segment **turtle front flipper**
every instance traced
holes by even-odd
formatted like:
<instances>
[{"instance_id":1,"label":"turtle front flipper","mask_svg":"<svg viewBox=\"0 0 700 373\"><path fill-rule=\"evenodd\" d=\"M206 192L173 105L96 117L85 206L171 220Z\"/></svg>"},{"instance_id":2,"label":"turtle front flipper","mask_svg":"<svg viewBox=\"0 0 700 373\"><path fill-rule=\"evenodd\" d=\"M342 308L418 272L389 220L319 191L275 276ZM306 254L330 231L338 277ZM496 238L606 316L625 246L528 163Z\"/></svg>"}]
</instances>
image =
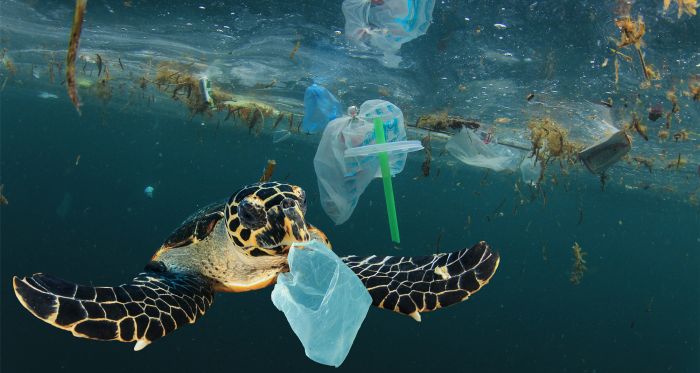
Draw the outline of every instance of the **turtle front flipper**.
<instances>
[{"instance_id":1,"label":"turtle front flipper","mask_svg":"<svg viewBox=\"0 0 700 373\"><path fill-rule=\"evenodd\" d=\"M135 342L134 351L140 350L155 340L184 325L193 323L203 315L213 302L213 289L209 281L197 275L149 271L141 273L129 283L114 287L97 287L80 285L41 273L22 278L14 277L13 282L15 294L23 306L40 319L59 328L70 331L75 337L126 342Z\"/></svg>"},{"instance_id":2,"label":"turtle front flipper","mask_svg":"<svg viewBox=\"0 0 700 373\"><path fill-rule=\"evenodd\" d=\"M421 321L420 312L433 311L466 300L472 294L488 283L498 267L500 259L499 255L491 250L488 244L482 241L470 248L455 252L416 257L376 256L375 255L363 257L351 256L341 258L361 280L368 290L375 306L411 316L417 321Z\"/></svg>"}]
</instances>

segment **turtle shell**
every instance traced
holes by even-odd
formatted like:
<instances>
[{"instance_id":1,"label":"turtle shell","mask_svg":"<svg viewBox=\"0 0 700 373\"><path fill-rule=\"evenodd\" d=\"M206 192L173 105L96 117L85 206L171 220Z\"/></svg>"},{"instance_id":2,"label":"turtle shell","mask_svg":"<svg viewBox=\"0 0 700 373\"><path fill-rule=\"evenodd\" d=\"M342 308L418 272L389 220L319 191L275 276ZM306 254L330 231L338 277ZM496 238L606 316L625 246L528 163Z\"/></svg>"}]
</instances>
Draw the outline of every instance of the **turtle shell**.
<instances>
[{"instance_id":1,"label":"turtle shell","mask_svg":"<svg viewBox=\"0 0 700 373\"><path fill-rule=\"evenodd\" d=\"M224 213L225 201L210 204L202 208L193 214L182 223L176 230L171 233L162 245L161 250L175 248L189 245L200 241L206 238L212 232L218 221L224 217Z\"/></svg>"}]
</instances>

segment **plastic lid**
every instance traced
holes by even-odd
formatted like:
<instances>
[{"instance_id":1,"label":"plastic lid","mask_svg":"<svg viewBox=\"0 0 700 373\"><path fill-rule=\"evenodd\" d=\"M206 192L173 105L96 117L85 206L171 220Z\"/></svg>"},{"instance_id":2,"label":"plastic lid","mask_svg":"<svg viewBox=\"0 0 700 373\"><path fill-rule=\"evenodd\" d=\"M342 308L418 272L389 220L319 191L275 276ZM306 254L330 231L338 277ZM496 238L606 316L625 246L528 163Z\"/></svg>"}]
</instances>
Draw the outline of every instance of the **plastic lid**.
<instances>
[{"instance_id":1,"label":"plastic lid","mask_svg":"<svg viewBox=\"0 0 700 373\"><path fill-rule=\"evenodd\" d=\"M399 152L404 153L418 151L423 149L421 142L416 140L409 141L400 141L381 144L375 144L352 148L346 150L343 157L353 157L375 155L382 152L393 153Z\"/></svg>"}]
</instances>

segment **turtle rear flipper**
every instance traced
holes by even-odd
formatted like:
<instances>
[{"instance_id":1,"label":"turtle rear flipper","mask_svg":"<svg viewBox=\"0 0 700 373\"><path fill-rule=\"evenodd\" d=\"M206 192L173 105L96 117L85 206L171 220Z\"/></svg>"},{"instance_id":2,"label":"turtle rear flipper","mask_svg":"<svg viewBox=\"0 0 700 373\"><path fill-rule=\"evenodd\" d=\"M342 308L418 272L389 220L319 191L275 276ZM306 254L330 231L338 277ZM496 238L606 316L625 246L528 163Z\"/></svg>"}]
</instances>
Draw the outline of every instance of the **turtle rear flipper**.
<instances>
[{"instance_id":1,"label":"turtle rear flipper","mask_svg":"<svg viewBox=\"0 0 700 373\"><path fill-rule=\"evenodd\" d=\"M143 272L133 279L131 283L113 287L98 287L78 285L49 275L39 273L25 278L13 277L14 292L22 305L38 318L61 329L67 330L77 337L101 340L111 340L125 342L137 342L133 349L138 351L157 339L184 325L194 323L211 306L213 299L213 290L209 281L197 275L183 274L175 274L167 272Z\"/></svg>"},{"instance_id":2,"label":"turtle rear flipper","mask_svg":"<svg viewBox=\"0 0 700 373\"><path fill-rule=\"evenodd\" d=\"M472 294L488 283L498 267L500 259L499 255L491 250L488 244L482 241L470 248L459 251L419 257L373 256L360 257L350 256L341 258L358 276L367 288L372 298L374 306L409 315L417 321L421 321L420 312L428 312L466 300Z\"/></svg>"}]
</instances>

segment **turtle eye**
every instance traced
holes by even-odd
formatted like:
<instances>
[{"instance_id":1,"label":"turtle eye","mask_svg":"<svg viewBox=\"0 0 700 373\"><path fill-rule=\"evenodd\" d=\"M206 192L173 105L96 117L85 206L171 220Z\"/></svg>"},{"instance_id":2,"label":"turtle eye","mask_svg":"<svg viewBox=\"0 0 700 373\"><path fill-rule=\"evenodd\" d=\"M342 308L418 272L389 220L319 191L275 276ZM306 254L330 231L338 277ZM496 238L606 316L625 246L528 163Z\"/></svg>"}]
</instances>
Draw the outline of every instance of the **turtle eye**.
<instances>
[{"instance_id":1,"label":"turtle eye","mask_svg":"<svg viewBox=\"0 0 700 373\"><path fill-rule=\"evenodd\" d=\"M267 224L267 218L263 203L256 198L246 197L238 204L238 214L242 226L249 229L257 229L261 228Z\"/></svg>"}]
</instances>

